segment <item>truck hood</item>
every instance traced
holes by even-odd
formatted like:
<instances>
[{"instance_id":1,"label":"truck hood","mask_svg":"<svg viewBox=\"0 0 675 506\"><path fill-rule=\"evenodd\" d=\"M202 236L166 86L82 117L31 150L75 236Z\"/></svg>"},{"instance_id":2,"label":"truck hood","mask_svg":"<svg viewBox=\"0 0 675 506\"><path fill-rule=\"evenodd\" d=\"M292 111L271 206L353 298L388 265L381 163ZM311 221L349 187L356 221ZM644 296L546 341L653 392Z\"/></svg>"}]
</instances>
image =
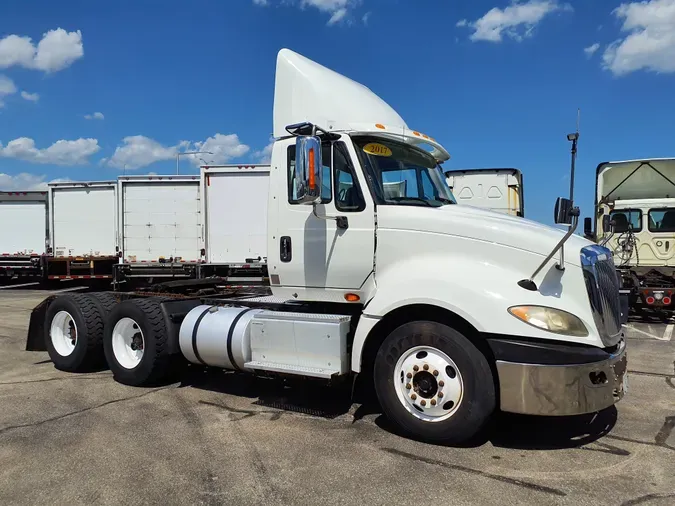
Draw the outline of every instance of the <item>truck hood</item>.
<instances>
[{"instance_id":1,"label":"truck hood","mask_svg":"<svg viewBox=\"0 0 675 506\"><path fill-rule=\"evenodd\" d=\"M544 256L548 255L567 231L545 225L526 219L465 205L448 205L437 208L399 205L393 206L378 206L378 228L417 231L463 237L510 247L536 253ZM577 235L572 235L565 244L566 260L575 265L580 265L580 249L593 243Z\"/></svg>"}]
</instances>

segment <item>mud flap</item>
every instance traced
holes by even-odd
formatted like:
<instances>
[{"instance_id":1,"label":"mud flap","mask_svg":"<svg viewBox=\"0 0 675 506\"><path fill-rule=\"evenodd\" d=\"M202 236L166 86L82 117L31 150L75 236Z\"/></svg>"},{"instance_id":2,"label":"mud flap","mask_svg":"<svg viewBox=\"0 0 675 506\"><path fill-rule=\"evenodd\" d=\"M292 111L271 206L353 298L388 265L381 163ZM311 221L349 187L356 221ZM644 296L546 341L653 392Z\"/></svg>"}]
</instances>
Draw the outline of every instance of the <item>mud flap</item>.
<instances>
[{"instance_id":1,"label":"mud flap","mask_svg":"<svg viewBox=\"0 0 675 506\"><path fill-rule=\"evenodd\" d=\"M629 303L630 291L620 290L620 299L621 319L620 323L625 325L628 321L629 309Z\"/></svg>"},{"instance_id":2,"label":"mud flap","mask_svg":"<svg viewBox=\"0 0 675 506\"><path fill-rule=\"evenodd\" d=\"M26 351L47 351L45 340L45 323L46 313L50 303L54 300L55 296L52 295L48 297L35 307L31 313L26 344Z\"/></svg>"}]
</instances>

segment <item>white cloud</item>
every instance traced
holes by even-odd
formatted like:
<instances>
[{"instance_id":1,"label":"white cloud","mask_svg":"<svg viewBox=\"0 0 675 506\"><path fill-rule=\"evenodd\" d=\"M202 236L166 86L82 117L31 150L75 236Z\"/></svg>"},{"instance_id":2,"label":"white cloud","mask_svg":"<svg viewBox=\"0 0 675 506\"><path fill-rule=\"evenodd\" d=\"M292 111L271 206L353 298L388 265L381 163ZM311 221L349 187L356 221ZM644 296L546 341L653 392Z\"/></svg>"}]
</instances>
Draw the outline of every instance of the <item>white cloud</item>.
<instances>
[{"instance_id":1,"label":"white cloud","mask_svg":"<svg viewBox=\"0 0 675 506\"><path fill-rule=\"evenodd\" d=\"M600 48L600 44L599 43L595 43L590 46L584 48L584 52L588 58L595 54L596 51Z\"/></svg>"},{"instance_id":2,"label":"white cloud","mask_svg":"<svg viewBox=\"0 0 675 506\"><path fill-rule=\"evenodd\" d=\"M34 102L38 102L40 97L38 93L31 93L24 91L21 92L21 97L28 101Z\"/></svg>"},{"instance_id":3,"label":"white cloud","mask_svg":"<svg viewBox=\"0 0 675 506\"><path fill-rule=\"evenodd\" d=\"M22 191L41 190L46 188L47 184L45 175L38 175L26 173L20 173L12 176L4 173L0 173L0 191Z\"/></svg>"},{"instance_id":4,"label":"white cloud","mask_svg":"<svg viewBox=\"0 0 675 506\"><path fill-rule=\"evenodd\" d=\"M60 140L48 147L43 149L37 148L33 139L25 137L21 137L10 141L4 146L0 142L0 157L13 158L35 163L61 165L79 165L87 163L90 156L98 152L100 148L96 139L86 138L80 138L76 140Z\"/></svg>"},{"instance_id":5,"label":"white cloud","mask_svg":"<svg viewBox=\"0 0 675 506\"><path fill-rule=\"evenodd\" d=\"M104 120L104 116L103 113L99 112L95 112L92 114L88 114L84 115L84 118L88 120Z\"/></svg>"},{"instance_id":6,"label":"white cloud","mask_svg":"<svg viewBox=\"0 0 675 506\"><path fill-rule=\"evenodd\" d=\"M372 13L369 11L364 14L362 18L362 21L364 25L368 25L368 22L370 17Z\"/></svg>"},{"instance_id":7,"label":"white cloud","mask_svg":"<svg viewBox=\"0 0 675 506\"><path fill-rule=\"evenodd\" d=\"M182 141L174 146L166 146L150 138L141 135L125 137L122 146L117 147L111 158L103 162L107 165L118 168L122 168L126 165L127 170L138 169L160 161L175 159L177 152L194 151L207 151L211 153L184 156L196 166L203 164L200 158L204 158L211 164L222 164L248 153L250 148L240 142L236 134L225 135L218 133L204 141L198 142Z\"/></svg>"},{"instance_id":8,"label":"white cloud","mask_svg":"<svg viewBox=\"0 0 675 506\"><path fill-rule=\"evenodd\" d=\"M331 15L326 25L331 26L339 23L345 21L352 7L361 2L361 0L279 0L280 5L297 5L301 8L311 7L319 10L324 13ZM253 0L254 4L260 6L268 6L273 2L270 0ZM370 13L368 13L362 19L365 24Z\"/></svg>"},{"instance_id":9,"label":"white cloud","mask_svg":"<svg viewBox=\"0 0 675 506\"><path fill-rule=\"evenodd\" d=\"M473 31L469 38L473 41L501 42L504 36L520 41L531 35L535 27L548 15L557 11L571 11L572 7L568 4L563 4L556 0L528 0L528 1L514 3L503 9L495 7L490 10L483 16L475 21L471 22L464 20L459 21L456 26L461 27L470 27Z\"/></svg>"},{"instance_id":10,"label":"white cloud","mask_svg":"<svg viewBox=\"0 0 675 506\"><path fill-rule=\"evenodd\" d=\"M617 76L624 75L635 71L642 70L665 73L675 72L675 0L650 0L638 2L624 3L612 11L614 15L623 21L622 31L627 32L626 36L610 44L603 53L603 66Z\"/></svg>"},{"instance_id":11,"label":"white cloud","mask_svg":"<svg viewBox=\"0 0 675 506\"><path fill-rule=\"evenodd\" d=\"M269 143L261 150L254 152L252 156L256 162L264 164L270 163L271 159L272 151L274 144L274 138L271 138Z\"/></svg>"},{"instance_id":12,"label":"white cloud","mask_svg":"<svg viewBox=\"0 0 675 506\"><path fill-rule=\"evenodd\" d=\"M11 79L6 76L0 74L0 108L4 108L4 97L12 94L16 93L17 89L14 83Z\"/></svg>"},{"instance_id":13,"label":"white cloud","mask_svg":"<svg viewBox=\"0 0 675 506\"><path fill-rule=\"evenodd\" d=\"M46 32L38 43L34 45L31 38L26 36L10 35L0 39L0 68L6 68L14 66L19 66L29 69L39 70L49 73L65 69L84 55L81 31L68 32L61 28Z\"/></svg>"}]
</instances>

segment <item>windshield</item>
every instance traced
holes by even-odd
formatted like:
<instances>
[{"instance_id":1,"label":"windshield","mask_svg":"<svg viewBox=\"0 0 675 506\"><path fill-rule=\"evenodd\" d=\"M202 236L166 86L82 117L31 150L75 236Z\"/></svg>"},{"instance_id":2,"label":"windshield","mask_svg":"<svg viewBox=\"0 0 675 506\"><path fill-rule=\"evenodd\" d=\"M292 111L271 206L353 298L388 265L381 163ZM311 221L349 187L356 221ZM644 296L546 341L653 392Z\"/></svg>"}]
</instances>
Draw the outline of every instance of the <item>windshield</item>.
<instances>
[{"instance_id":1,"label":"windshield","mask_svg":"<svg viewBox=\"0 0 675 506\"><path fill-rule=\"evenodd\" d=\"M367 176L368 182L377 205L410 205L438 207L457 203L447 183L445 177L440 167L432 156L421 149L399 142L372 136L360 136L352 138Z\"/></svg>"}]
</instances>

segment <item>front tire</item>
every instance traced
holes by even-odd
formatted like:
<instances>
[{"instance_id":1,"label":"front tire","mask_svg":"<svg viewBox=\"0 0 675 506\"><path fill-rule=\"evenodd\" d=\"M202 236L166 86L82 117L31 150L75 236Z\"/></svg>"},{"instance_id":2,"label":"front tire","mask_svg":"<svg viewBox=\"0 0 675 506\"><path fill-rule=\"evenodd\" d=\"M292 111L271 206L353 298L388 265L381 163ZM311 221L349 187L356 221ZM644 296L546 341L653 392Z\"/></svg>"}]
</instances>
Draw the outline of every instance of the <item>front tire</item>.
<instances>
[{"instance_id":1,"label":"front tire","mask_svg":"<svg viewBox=\"0 0 675 506\"><path fill-rule=\"evenodd\" d=\"M485 356L461 333L443 324L427 321L406 323L394 330L383 342L376 356L374 367L375 390L385 415L404 432L419 439L433 443L458 444L468 441L483 429L495 410L496 404L495 384L490 366Z\"/></svg>"},{"instance_id":2,"label":"front tire","mask_svg":"<svg viewBox=\"0 0 675 506\"><path fill-rule=\"evenodd\" d=\"M115 306L106 319L103 342L105 357L116 381L131 386L147 386L161 383L168 376L173 361L168 349L168 338L166 325L159 300L154 298L141 298L124 301Z\"/></svg>"}]
</instances>

